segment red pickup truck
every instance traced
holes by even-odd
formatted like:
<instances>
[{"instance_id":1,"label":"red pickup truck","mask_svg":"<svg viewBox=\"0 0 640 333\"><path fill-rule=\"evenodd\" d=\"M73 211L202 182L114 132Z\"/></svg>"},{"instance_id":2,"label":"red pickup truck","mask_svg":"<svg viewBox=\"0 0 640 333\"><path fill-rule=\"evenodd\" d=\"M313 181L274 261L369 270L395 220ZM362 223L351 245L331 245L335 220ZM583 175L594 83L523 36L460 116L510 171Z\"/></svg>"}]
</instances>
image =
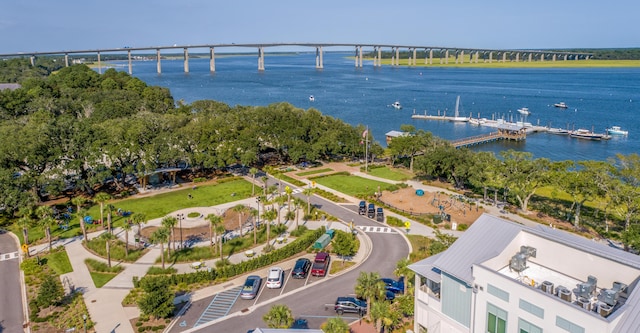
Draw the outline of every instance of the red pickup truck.
<instances>
[{"instance_id":1,"label":"red pickup truck","mask_svg":"<svg viewBox=\"0 0 640 333\"><path fill-rule=\"evenodd\" d=\"M311 271L311 275L316 276L324 276L327 274L330 261L330 256L328 253L324 252L321 252L317 253L313 263Z\"/></svg>"}]
</instances>

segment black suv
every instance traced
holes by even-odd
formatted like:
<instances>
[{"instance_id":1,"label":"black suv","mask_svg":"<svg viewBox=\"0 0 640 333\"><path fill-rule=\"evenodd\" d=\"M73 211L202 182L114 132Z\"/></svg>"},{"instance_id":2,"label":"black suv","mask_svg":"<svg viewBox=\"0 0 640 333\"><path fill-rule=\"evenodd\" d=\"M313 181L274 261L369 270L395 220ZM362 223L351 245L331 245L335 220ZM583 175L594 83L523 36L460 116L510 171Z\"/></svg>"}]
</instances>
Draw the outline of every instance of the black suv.
<instances>
[{"instance_id":1,"label":"black suv","mask_svg":"<svg viewBox=\"0 0 640 333\"><path fill-rule=\"evenodd\" d=\"M365 215L366 213L366 202L364 201L360 201L359 206L359 214L361 215Z\"/></svg>"},{"instance_id":2,"label":"black suv","mask_svg":"<svg viewBox=\"0 0 640 333\"><path fill-rule=\"evenodd\" d=\"M311 266L311 262L309 259L305 258L300 258L295 262L295 266L292 270L291 274L293 278L306 278L308 273Z\"/></svg>"},{"instance_id":3,"label":"black suv","mask_svg":"<svg viewBox=\"0 0 640 333\"><path fill-rule=\"evenodd\" d=\"M365 316L367 309L367 305L365 301L358 299L354 297L338 297L335 303L335 307L334 308L337 314L341 315L346 312L351 313L357 313L361 316Z\"/></svg>"},{"instance_id":4,"label":"black suv","mask_svg":"<svg viewBox=\"0 0 640 333\"><path fill-rule=\"evenodd\" d=\"M376 220L380 222L384 222L384 215L383 208L379 207L378 207L376 213Z\"/></svg>"},{"instance_id":5,"label":"black suv","mask_svg":"<svg viewBox=\"0 0 640 333\"><path fill-rule=\"evenodd\" d=\"M367 213L367 217L370 218L375 218L375 205L372 203L370 203L368 207Z\"/></svg>"}]
</instances>

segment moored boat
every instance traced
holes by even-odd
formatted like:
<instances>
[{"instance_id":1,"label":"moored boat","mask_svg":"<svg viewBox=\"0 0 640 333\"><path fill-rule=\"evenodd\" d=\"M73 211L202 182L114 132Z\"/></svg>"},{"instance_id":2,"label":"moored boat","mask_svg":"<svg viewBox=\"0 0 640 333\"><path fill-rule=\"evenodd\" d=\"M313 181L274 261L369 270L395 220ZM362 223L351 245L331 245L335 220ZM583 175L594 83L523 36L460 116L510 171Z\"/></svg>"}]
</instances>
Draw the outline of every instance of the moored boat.
<instances>
[{"instance_id":1,"label":"moored boat","mask_svg":"<svg viewBox=\"0 0 640 333\"><path fill-rule=\"evenodd\" d=\"M622 130L620 126L612 126L606 130L609 135L628 135L628 131L626 130Z\"/></svg>"},{"instance_id":2,"label":"moored boat","mask_svg":"<svg viewBox=\"0 0 640 333\"><path fill-rule=\"evenodd\" d=\"M402 106L399 101L397 101L392 104L390 105L396 109L401 109L402 107Z\"/></svg>"},{"instance_id":3,"label":"moored boat","mask_svg":"<svg viewBox=\"0 0 640 333\"><path fill-rule=\"evenodd\" d=\"M314 100L315 102L315 97L312 95L309 96L309 101L313 102Z\"/></svg>"},{"instance_id":4,"label":"moored boat","mask_svg":"<svg viewBox=\"0 0 640 333\"><path fill-rule=\"evenodd\" d=\"M611 138L607 135L602 133L595 133L586 129L577 129L579 130L572 131L570 132L570 136L574 138L590 140L600 140L607 139Z\"/></svg>"},{"instance_id":5,"label":"moored boat","mask_svg":"<svg viewBox=\"0 0 640 333\"><path fill-rule=\"evenodd\" d=\"M529 115L530 113L529 109L526 107L522 107L524 108L517 109L518 112L524 115Z\"/></svg>"},{"instance_id":6,"label":"moored boat","mask_svg":"<svg viewBox=\"0 0 640 333\"><path fill-rule=\"evenodd\" d=\"M559 108L565 109L568 108L568 107L565 102L558 102L560 103L556 103L552 106Z\"/></svg>"}]
</instances>

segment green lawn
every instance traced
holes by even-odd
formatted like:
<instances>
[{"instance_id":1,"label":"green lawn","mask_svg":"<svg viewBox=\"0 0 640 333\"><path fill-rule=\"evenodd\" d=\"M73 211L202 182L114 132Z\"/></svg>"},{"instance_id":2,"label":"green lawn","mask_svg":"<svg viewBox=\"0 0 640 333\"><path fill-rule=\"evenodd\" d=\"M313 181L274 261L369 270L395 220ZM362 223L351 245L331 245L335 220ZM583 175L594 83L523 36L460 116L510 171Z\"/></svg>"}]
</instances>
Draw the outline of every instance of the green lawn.
<instances>
[{"instance_id":1,"label":"green lawn","mask_svg":"<svg viewBox=\"0 0 640 333\"><path fill-rule=\"evenodd\" d=\"M385 167L375 168L369 169L369 173L370 175L395 181L403 181L413 178L412 174L408 171L403 170L394 168L390 168L386 166Z\"/></svg>"},{"instance_id":2,"label":"green lawn","mask_svg":"<svg viewBox=\"0 0 640 333\"><path fill-rule=\"evenodd\" d=\"M50 254L46 255L45 257L47 261L47 265L53 269L58 275L69 273L73 271L73 269L70 263L69 258L66 251L63 249L61 250L56 250Z\"/></svg>"},{"instance_id":3,"label":"green lawn","mask_svg":"<svg viewBox=\"0 0 640 333\"><path fill-rule=\"evenodd\" d=\"M328 172L333 171L333 169L329 168L323 168L321 169L311 170L304 172L298 173L295 175L302 177L306 176L311 175Z\"/></svg>"},{"instance_id":4,"label":"green lawn","mask_svg":"<svg viewBox=\"0 0 640 333\"><path fill-rule=\"evenodd\" d=\"M242 178L238 178L211 185L198 185L195 190L190 187L165 193L137 198L131 198L108 202L118 209L135 213L142 213L146 215L147 220L163 217L176 210L191 207L206 207L244 199L251 196L251 184ZM69 223L69 229L65 231L57 226L52 227L52 237L69 238L81 235L80 223L76 215L72 214ZM46 239L44 229L36 225L29 228L29 238L31 245L36 241ZM89 206L87 214L97 221L100 217L100 208L98 204ZM129 217L122 217L113 212L112 221L116 227L123 225ZM23 244L22 229L15 223L8 228L16 234ZM88 233L96 229L97 225L87 225ZM74 213L76 207L72 206ZM191 192L191 199L188 198Z\"/></svg>"},{"instance_id":5,"label":"green lawn","mask_svg":"<svg viewBox=\"0 0 640 333\"><path fill-rule=\"evenodd\" d=\"M393 190L398 189L396 185L355 176L338 174L324 177L313 178L317 183L348 195L356 197L362 197L372 195L377 191L379 186L381 191L388 190Z\"/></svg>"},{"instance_id":6,"label":"green lawn","mask_svg":"<svg viewBox=\"0 0 640 333\"><path fill-rule=\"evenodd\" d=\"M94 283L97 288L101 288L103 286L116 276L118 274L110 273L90 272L91 277Z\"/></svg>"}]
</instances>

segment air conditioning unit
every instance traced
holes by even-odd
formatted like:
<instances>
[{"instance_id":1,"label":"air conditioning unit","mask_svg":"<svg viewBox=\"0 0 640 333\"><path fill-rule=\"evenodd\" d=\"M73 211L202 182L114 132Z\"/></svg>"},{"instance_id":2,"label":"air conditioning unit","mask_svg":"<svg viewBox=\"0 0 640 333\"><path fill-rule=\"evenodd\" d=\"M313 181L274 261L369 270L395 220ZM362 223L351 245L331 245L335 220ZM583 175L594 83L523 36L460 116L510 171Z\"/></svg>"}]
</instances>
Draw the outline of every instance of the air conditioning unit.
<instances>
[{"instance_id":1,"label":"air conditioning unit","mask_svg":"<svg viewBox=\"0 0 640 333\"><path fill-rule=\"evenodd\" d=\"M562 287L559 287L555 290L557 290L558 297L563 300L569 302L571 302L571 291L566 288Z\"/></svg>"},{"instance_id":2,"label":"air conditioning unit","mask_svg":"<svg viewBox=\"0 0 640 333\"><path fill-rule=\"evenodd\" d=\"M517 272L521 272L526 269L526 258L525 254L519 253L518 253L512 257L509 265L510 269Z\"/></svg>"},{"instance_id":3,"label":"air conditioning unit","mask_svg":"<svg viewBox=\"0 0 640 333\"><path fill-rule=\"evenodd\" d=\"M602 303L600 305L599 303L598 310L599 314L603 317L606 317L612 313L613 307L609 305Z\"/></svg>"},{"instance_id":4,"label":"air conditioning unit","mask_svg":"<svg viewBox=\"0 0 640 333\"><path fill-rule=\"evenodd\" d=\"M620 292L618 290L610 289L603 289L598 296L598 300L608 305L613 306L617 303L619 295Z\"/></svg>"},{"instance_id":5,"label":"air conditioning unit","mask_svg":"<svg viewBox=\"0 0 640 333\"><path fill-rule=\"evenodd\" d=\"M577 288L572 291L575 293L576 297L580 297L589 298L594 295L596 288L597 284L597 280L598 279L593 276L588 276L588 278L587 282L577 284Z\"/></svg>"},{"instance_id":6,"label":"air conditioning unit","mask_svg":"<svg viewBox=\"0 0 640 333\"><path fill-rule=\"evenodd\" d=\"M577 300L577 305L588 311L592 310L591 309L591 304L589 299L583 297L579 297Z\"/></svg>"},{"instance_id":7,"label":"air conditioning unit","mask_svg":"<svg viewBox=\"0 0 640 333\"><path fill-rule=\"evenodd\" d=\"M552 282L548 281L543 281L541 285L541 290L546 293L550 294L554 294L554 285Z\"/></svg>"}]
</instances>

